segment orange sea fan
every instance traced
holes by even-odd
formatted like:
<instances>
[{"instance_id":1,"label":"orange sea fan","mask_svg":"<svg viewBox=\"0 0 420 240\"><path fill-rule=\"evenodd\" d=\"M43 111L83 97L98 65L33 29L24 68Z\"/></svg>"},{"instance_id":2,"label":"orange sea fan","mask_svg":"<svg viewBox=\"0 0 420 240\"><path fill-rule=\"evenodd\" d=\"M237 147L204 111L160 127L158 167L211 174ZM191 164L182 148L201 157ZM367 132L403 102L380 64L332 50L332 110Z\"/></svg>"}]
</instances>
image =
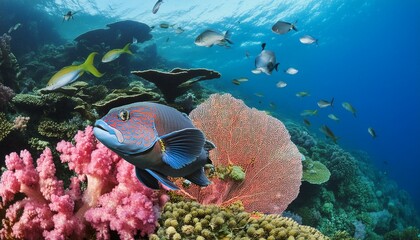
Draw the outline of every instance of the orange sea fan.
<instances>
[{"instance_id":1,"label":"orange sea fan","mask_svg":"<svg viewBox=\"0 0 420 240\"><path fill-rule=\"evenodd\" d=\"M195 126L203 131L208 139L216 145L216 149L210 151L210 158L216 167L234 165L242 167L246 175L244 181L240 182L228 179L223 180L216 178L210 179L213 183L209 186L204 188L193 186L185 190L200 203L226 205L241 200L247 211L258 211L266 213L282 213L287 207L298 195L301 182L302 172L301 155L295 145L291 142L289 133L283 124L277 119L268 115L264 112L248 107L240 100L234 98L229 94L215 94L191 112L190 116Z\"/></svg>"}]
</instances>

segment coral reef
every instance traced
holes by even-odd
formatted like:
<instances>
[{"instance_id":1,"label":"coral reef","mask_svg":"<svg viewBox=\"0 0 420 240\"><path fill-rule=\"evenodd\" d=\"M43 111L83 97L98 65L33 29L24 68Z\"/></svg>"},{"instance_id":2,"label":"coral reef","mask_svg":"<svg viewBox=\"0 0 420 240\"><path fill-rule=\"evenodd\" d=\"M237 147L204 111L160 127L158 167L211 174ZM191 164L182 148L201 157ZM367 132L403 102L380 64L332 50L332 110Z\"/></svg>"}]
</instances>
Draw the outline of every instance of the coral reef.
<instances>
[{"instance_id":1,"label":"coral reef","mask_svg":"<svg viewBox=\"0 0 420 240\"><path fill-rule=\"evenodd\" d=\"M0 38L0 82L14 90L18 90L18 74L20 71L19 65L15 56L12 52L10 44L11 40L11 37L5 33Z\"/></svg>"},{"instance_id":2,"label":"coral reef","mask_svg":"<svg viewBox=\"0 0 420 240\"><path fill-rule=\"evenodd\" d=\"M328 181L331 175L330 171L329 171L325 165L318 161L313 161L309 159L306 159L303 163L303 170L302 181L306 181L312 184L320 184L324 183Z\"/></svg>"},{"instance_id":3,"label":"coral reef","mask_svg":"<svg viewBox=\"0 0 420 240\"><path fill-rule=\"evenodd\" d=\"M216 149L210 151L210 157L216 169L225 168L232 170L238 165L245 174L245 179L242 181L221 177L216 174L211 178L212 184L204 189L193 186L185 190L195 199L204 204L216 204L227 205L237 201L242 201L247 211L258 211L268 213L282 213L288 205L298 194L302 174L301 155L294 144L290 140L290 136L282 123L278 120L258 110L249 108L240 100L234 98L228 94L221 95L214 94L190 113L190 117L196 127L202 130L208 139L216 145Z\"/></svg>"},{"instance_id":4,"label":"coral reef","mask_svg":"<svg viewBox=\"0 0 420 240\"><path fill-rule=\"evenodd\" d=\"M175 203L167 203L164 208L161 219L159 220L160 226L156 234L153 234L148 238L153 240L164 239L198 239L202 240L209 239L263 239L272 240L277 239L316 240L329 239L314 228L301 225L289 218L282 217L277 215L252 214L244 212L243 206L239 203L234 204L226 208L221 208L215 205L205 206L199 204L195 202L181 202Z\"/></svg>"},{"instance_id":5,"label":"coral reef","mask_svg":"<svg viewBox=\"0 0 420 240\"><path fill-rule=\"evenodd\" d=\"M220 78L221 74L215 71L207 69L189 69L173 68L170 72L166 72L152 69L140 71L132 71L132 73L148 81L153 82L157 86L164 96L166 101L169 103L173 103L175 99L185 93L191 88L193 84L200 81Z\"/></svg>"},{"instance_id":6,"label":"coral reef","mask_svg":"<svg viewBox=\"0 0 420 240\"><path fill-rule=\"evenodd\" d=\"M1 239L63 239L67 238L74 239L90 238L88 228L96 229L96 237L102 239L110 239L110 231L116 231L122 239L132 239L136 236L144 236L153 232L155 228L160 209L168 199L166 195L145 187L136 179L133 166L127 163L96 140L93 135L93 128L88 126L84 132L80 131L75 136L75 144L63 141L57 144L57 150L61 153L60 158L62 163L68 163L68 167L77 175L70 179L70 186L65 190L63 181L56 178L56 171L51 150L47 147L38 159L36 168L28 151L21 151L20 155L13 153L5 157L7 170L1 176L0 187L1 205L5 212L0 233ZM18 193L22 193L24 198L18 197ZM87 185L83 189L81 185Z\"/></svg>"},{"instance_id":7,"label":"coral reef","mask_svg":"<svg viewBox=\"0 0 420 240\"><path fill-rule=\"evenodd\" d=\"M13 124L9 122L6 116L3 112L0 112L0 142L8 136L9 134L13 129Z\"/></svg>"},{"instance_id":8,"label":"coral reef","mask_svg":"<svg viewBox=\"0 0 420 240\"><path fill-rule=\"evenodd\" d=\"M324 164L331 173L330 178L327 182L321 185L314 185L303 182L299 195L288 209L300 215L304 224L317 228L323 233L329 235L334 239L347 239L345 235L358 237L363 236L367 239L382 239L387 232L396 229L398 233L408 226L420 226L420 221L414 209L405 192L401 190L382 173L376 171L367 155L359 152L351 153L346 151L335 144L330 144L319 140L313 141L314 137L307 132L305 127L294 124L288 124L291 128L292 139L298 146L300 151L304 154L306 159L303 163L304 169L303 180L307 177L305 169L307 160Z\"/></svg>"},{"instance_id":9,"label":"coral reef","mask_svg":"<svg viewBox=\"0 0 420 240\"><path fill-rule=\"evenodd\" d=\"M6 86L4 86L0 81L0 110L4 109L8 104L9 102L15 95L14 91L10 88Z\"/></svg>"}]
</instances>

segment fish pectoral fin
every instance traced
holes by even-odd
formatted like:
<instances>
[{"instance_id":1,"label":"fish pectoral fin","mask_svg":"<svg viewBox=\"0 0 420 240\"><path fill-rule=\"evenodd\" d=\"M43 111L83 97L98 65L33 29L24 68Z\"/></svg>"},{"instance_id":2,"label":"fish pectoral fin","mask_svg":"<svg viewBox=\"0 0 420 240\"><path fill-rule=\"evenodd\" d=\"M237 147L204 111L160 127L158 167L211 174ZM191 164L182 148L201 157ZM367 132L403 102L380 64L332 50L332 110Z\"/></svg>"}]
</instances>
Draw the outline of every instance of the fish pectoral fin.
<instances>
[{"instance_id":1,"label":"fish pectoral fin","mask_svg":"<svg viewBox=\"0 0 420 240\"><path fill-rule=\"evenodd\" d=\"M153 189L159 189L159 185L157 179L154 177L149 173L146 170L142 169L136 167L135 170L136 176L139 180L142 183L147 187Z\"/></svg>"},{"instance_id":2,"label":"fish pectoral fin","mask_svg":"<svg viewBox=\"0 0 420 240\"><path fill-rule=\"evenodd\" d=\"M165 148L163 151L162 158L163 162L169 165L175 169L179 169L193 162L200 155L202 150L205 143L205 137L203 133L198 129L194 128L187 128L181 130L172 132L161 137L163 141Z\"/></svg>"},{"instance_id":3,"label":"fish pectoral fin","mask_svg":"<svg viewBox=\"0 0 420 240\"><path fill-rule=\"evenodd\" d=\"M202 186L207 186L211 183L207 177L204 172L204 168L200 168L191 174L184 177L186 179L197 185Z\"/></svg>"},{"instance_id":4,"label":"fish pectoral fin","mask_svg":"<svg viewBox=\"0 0 420 240\"><path fill-rule=\"evenodd\" d=\"M205 149L207 151L209 151L216 148L215 144L212 142L208 140L205 140L204 150Z\"/></svg>"},{"instance_id":5,"label":"fish pectoral fin","mask_svg":"<svg viewBox=\"0 0 420 240\"><path fill-rule=\"evenodd\" d=\"M149 169L145 169L146 172L148 173L164 185L172 190L179 190L179 188L173 183L169 180L168 180L166 176L162 174Z\"/></svg>"}]
</instances>

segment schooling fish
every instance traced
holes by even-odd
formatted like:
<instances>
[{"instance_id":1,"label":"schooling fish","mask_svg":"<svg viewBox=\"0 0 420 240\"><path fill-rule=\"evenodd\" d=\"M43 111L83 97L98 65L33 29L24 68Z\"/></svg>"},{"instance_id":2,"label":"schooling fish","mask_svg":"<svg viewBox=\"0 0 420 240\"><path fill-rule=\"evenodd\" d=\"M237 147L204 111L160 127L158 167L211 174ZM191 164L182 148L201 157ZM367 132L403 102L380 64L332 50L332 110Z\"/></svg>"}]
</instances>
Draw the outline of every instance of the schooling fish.
<instances>
[{"instance_id":1,"label":"schooling fish","mask_svg":"<svg viewBox=\"0 0 420 240\"><path fill-rule=\"evenodd\" d=\"M294 75L298 73L298 70L296 68L290 67L289 68L285 70L285 74L286 73L290 75Z\"/></svg>"},{"instance_id":2,"label":"schooling fish","mask_svg":"<svg viewBox=\"0 0 420 240\"><path fill-rule=\"evenodd\" d=\"M376 138L376 134L375 130L371 127L368 128L368 133L370 134L372 138Z\"/></svg>"},{"instance_id":3,"label":"schooling fish","mask_svg":"<svg viewBox=\"0 0 420 240\"><path fill-rule=\"evenodd\" d=\"M299 115L304 116L313 116L317 115L318 111L317 109L313 110L305 110Z\"/></svg>"},{"instance_id":4,"label":"schooling fish","mask_svg":"<svg viewBox=\"0 0 420 240\"><path fill-rule=\"evenodd\" d=\"M351 104L347 102L343 102L342 104L343 108L349 111L353 114L354 117L356 117L356 110Z\"/></svg>"},{"instance_id":5,"label":"schooling fish","mask_svg":"<svg viewBox=\"0 0 420 240\"><path fill-rule=\"evenodd\" d=\"M287 83L283 81L279 81L276 85L276 87L281 88L283 88L287 86Z\"/></svg>"},{"instance_id":6,"label":"schooling fish","mask_svg":"<svg viewBox=\"0 0 420 240\"><path fill-rule=\"evenodd\" d=\"M337 142L339 138L336 136L335 135L330 128L325 125L322 125L320 129L320 131L324 133L326 137L332 139L334 143L338 143Z\"/></svg>"},{"instance_id":7,"label":"schooling fish","mask_svg":"<svg viewBox=\"0 0 420 240\"><path fill-rule=\"evenodd\" d=\"M160 6L163 2L163 0L158 0L155 4L152 10L152 13L155 14L157 13L160 7Z\"/></svg>"},{"instance_id":8,"label":"schooling fish","mask_svg":"<svg viewBox=\"0 0 420 240\"><path fill-rule=\"evenodd\" d=\"M300 37L299 40L302 44L314 44L312 43L318 44L318 39L315 39L314 37L307 35Z\"/></svg>"},{"instance_id":9,"label":"schooling fish","mask_svg":"<svg viewBox=\"0 0 420 240\"><path fill-rule=\"evenodd\" d=\"M339 118L337 117L333 114L329 114L328 117L329 118L335 121L339 121Z\"/></svg>"},{"instance_id":10,"label":"schooling fish","mask_svg":"<svg viewBox=\"0 0 420 240\"><path fill-rule=\"evenodd\" d=\"M228 46L228 44L233 44L233 42L229 39L230 35L229 31L228 31L224 34L211 30L206 30L197 36L194 42L197 46L212 47L213 45Z\"/></svg>"},{"instance_id":11,"label":"schooling fish","mask_svg":"<svg viewBox=\"0 0 420 240\"><path fill-rule=\"evenodd\" d=\"M204 172L204 165L211 163L208 157L208 151L214 148L213 144L205 139L203 132L196 128L192 123L188 116L171 107L155 103L145 102L139 102L111 109L104 117L96 121L94 127L94 134L99 141L130 163L134 165L137 178L146 186L153 189L159 189L158 181L174 191L179 188L166 177L182 177L200 186L208 186L210 183Z\"/></svg>"},{"instance_id":12,"label":"schooling fish","mask_svg":"<svg viewBox=\"0 0 420 240\"><path fill-rule=\"evenodd\" d=\"M334 97L330 100L332 101L323 100L319 100L317 103L317 104L320 108L324 108L329 106L333 107Z\"/></svg>"},{"instance_id":13,"label":"schooling fish","mask_svg":"<svg viewBox=\"0 0 420 240\"><path fill-rule=\"evenodd\" d=\"M274 52L266 50L265 49L266 44L264 42L262 45L262 50L260 54L255 58L255 67L256 67L252 72L252 73L257 74L264 73L268 75L272 75L271 74L274 69L278 72L278 67L279 63L276 63L276 57Z\"/></svg>"},{"instance_id":14,"label":"schooling fish","mask_svg":"<svg viewBox=\"0 0 420 240\"><path fill-rule=\"evenodd\" d=\"M68 11L67 13L63 15L63 21L61 22L68 21L71 19L75 20L74 19L74 15L78 12L80 11L71 12L73 11Z\"/></svg>"},{"instance_id":15,"label":"schooling fish","mask_svg":"<svg viewBox=\"0 0 420 240\"><path fill-rule=\"evenodd\" d=\"M307 92L303 91L302 91L295 94L297 97L306 97L311 95Z\"/></svg>"},{"instance_id":16,"label":"schooling fish","mask_svg":"<svg viewBox=\"0 0 420 240\"><path fill-rule=\"evenodd\" d=\"M289 31L293 29L294 31L298 31L295 25L297 21L295 23L291 23L282 21L278 21L272 26L272 30L274 33L281 34L285 34L289 32Z\"/></svg>"},{"instance_id":17,"label":"schooling fish","mask_svg":"<svg viewBox=\"0 0 420 240\"><path fill-rule=\"evenodd\" d=\"M88 72L92 74L96 77L100 77L104 75L96 69L93 64L94 57L99 53L96 52L91 53L83 64L77 65L68 66L63 68L52 76L52 77L47 84L47 87L43 88L46 90L54 90L60 88L73 82L77 80L84 72Z\"/></svg>"},{"instance_id":18,"label":"schooling fish","mask_svg":"<svg viewBox=\"0 0 420 240\"><path fill-rule=\"evenodd\" d=\"M121 54L125 53L133 55L129 48L131 44L132 43L129 43L125 45L123 49L114 49L109 51L103 56L102 61L103 63L107 63L112 61L120 57Z\"/></svg>"}]
</instances>

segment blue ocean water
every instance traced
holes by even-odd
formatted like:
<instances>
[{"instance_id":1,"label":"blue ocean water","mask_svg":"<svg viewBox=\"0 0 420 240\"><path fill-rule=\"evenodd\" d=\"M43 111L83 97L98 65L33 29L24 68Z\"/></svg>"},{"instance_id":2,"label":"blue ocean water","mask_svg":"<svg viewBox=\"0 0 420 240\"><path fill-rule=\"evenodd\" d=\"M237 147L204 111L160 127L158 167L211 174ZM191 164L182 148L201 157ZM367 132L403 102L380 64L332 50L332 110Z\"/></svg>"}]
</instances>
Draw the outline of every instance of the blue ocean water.
<instances>
[{"instance_id":1,"label":"blue ocean water","mask_svg":"<svg viewBox=\"0 0 420 240\"><path fill-rule=\"evenodd\" d=\"M103 28L106 24L120 20L135 20L154 26L152 42L157 44L159 56L194 67L214 69L222 74L221 79L209 81L207 85L220 92L228 92L245 101L248 105L271 112L276 116L302 122L301 111L319 109L319 116L308 117L312 124L308 130L322 138L319 126L327 124L339 138L338 144L348 151L366 151L378 169L388 175L412 196L415 205L420 211L420 142L417 138L420 134L420 45L420 23L419 18L420 2L415 0L392 1L326 1L252 1L248 0L228 1L218 0L204 3L200 1L165 1L156 15L150 11L155 2L150 0L140 3L136 1L39 1L32 2L33 7L46 14L55 24L51 27L58 31L63 38L68 41L89 30ZM208 27L222 32L229 30L233 44L230 48L216 46L205 48L194 45L194 38ZM261 52L261 43L266 43L266 49L274 51L280 65L278 71L269 76L253 74L254 58ZM277 35L271 31L271 26L279 20L297 23L298 32L292 31L284 35ZM318 45L302 45L298 38L307 34L318 39ZM318 109L317 100L328 99L335 98L333 108ZM341 107L342 102L349 102L357 109L357 118ZM62 22L62 15L69 10L79 11L71 21ZM174 28L164 29L158 27L160 23L167 23L186 30L180 34L175 33ZM245 77L250 80L238 86L233 84L231 79ZM290 66L300 71L294 76L283 73ZM300 98L294 95L302 90L310 93L310 97ZM368 127L374 128L378 137L373 140L367 131ZM341 119L335 123L327 117L332 112ZM289 84L284 88L277 88L276 83L281 80ZM38 17L28 13L28 18Z\"/></svg>"}]
</instances>

